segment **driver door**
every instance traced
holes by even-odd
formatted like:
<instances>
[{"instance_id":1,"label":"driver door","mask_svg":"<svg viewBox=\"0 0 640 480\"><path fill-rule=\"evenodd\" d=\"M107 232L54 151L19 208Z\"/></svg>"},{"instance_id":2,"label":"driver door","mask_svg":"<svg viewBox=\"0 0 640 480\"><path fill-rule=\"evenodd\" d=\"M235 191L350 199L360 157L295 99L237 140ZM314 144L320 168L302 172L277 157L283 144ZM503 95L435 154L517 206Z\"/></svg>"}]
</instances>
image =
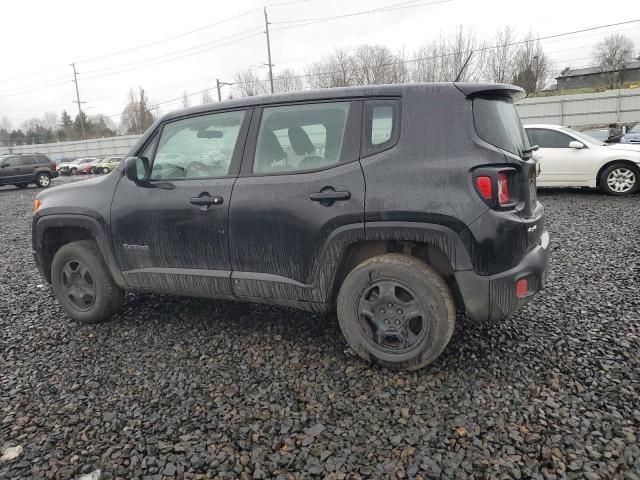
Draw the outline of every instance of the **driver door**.
<instances>
[{"instance_id":1,"label":"driver door","mask_svg":"<svg viewBox=\"0 0 640 480\"><path fill-rule=\"evenodd\" d=\"M145 175L145 181L137 184L122 176L116 188L111 211L112 240L118 261L127 283L133 287L168 293L209 296L231 295L231 269L228 240L228 214L232 188L238 174L251 111L246 109L186 117L164 123L137 155L149 159L149 168Z\"/></svg>"}]
</instances>

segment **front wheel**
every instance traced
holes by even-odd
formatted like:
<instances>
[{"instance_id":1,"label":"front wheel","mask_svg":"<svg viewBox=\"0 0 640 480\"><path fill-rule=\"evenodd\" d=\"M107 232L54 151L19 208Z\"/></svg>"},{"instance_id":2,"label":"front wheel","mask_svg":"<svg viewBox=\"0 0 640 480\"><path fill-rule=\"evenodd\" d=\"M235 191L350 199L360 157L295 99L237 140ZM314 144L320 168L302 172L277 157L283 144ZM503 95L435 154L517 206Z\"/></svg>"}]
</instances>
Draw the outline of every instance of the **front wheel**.
<instances>
[{"instance_id":1,"label":"front wheel","mask_svg":"<svg viewBox=\"0 0 640 480\"><path fill-rule=\"evenodd\" d=\"M416 370L429 364L440 355L450 340L454 329L456 308L450 289L440 275L422 260L402 254L386 254L369 259L356 267L347 275L340 289L337 305L339 323L344 337L353 350L365 360L395 369Z\"/></svg>"},{"instance_id":2,"label":"front wheel","mask_svg":"<svg viewBox=\"0 0 640 480\"><path fill-rule=\"evenodd\" d=\"M15 184L16 187L20 189L24 189L28 187L28 183L18 183L20 184Z\"/></svg>"},{"instance_id":3,"label":"front wheel","mask_svg":"<svg viewBox=\"0 0 640 480\"><path fill-rule=\"evenodd\" d=\"M67 244L58 250L54 257L51 268L51 276L54 292L59 302L66 312L74 319L84 323L97 323L108 319L119 310L124 301L124 292L115 283L94 241L81 240Z\"/></svg>"},{"instance_id":4,"label":"front wheel","mask_svg":"<svg viewBox=\"0 0 640 480\"><path fill-rule=\"evenodd\" d=\"M77 168L73 168L70 170L70 174L72 175L76 175L78 174L78 170Z\"/></svg>"},{"instance_id":5,"label":"front wheel","mask_svg":"<svg viewBox=\"0 0 640 480\"><path fill-rule=\"evenodd\" d=\"M620 196L634 193L638 190L640 174L636 168L624 163L616 163L604 169L600 178L600 187L606 194Z\"/></svg>"},{"instance_id":6,"label":"front wheel","mask_svg":"<svg viewBox=\"0 0 640 480\"><path fill-rule=\"evenodd\" d=\"M36 176L35 181L36 185L41 188L46 188L50 186L50 184L51 180L49 175L45 173L38 173Z\"/></svg>"},{"instance_id":7,"label":"front wheel","mask_svg":"<svg viewBox=\"0 0 640 480\"><path fill-rule=\"evenodd\" d=\"M108 174L109 172L109 168L105 167L102 168L102 173L104 174Z\"/></svg>"}]
</instances>

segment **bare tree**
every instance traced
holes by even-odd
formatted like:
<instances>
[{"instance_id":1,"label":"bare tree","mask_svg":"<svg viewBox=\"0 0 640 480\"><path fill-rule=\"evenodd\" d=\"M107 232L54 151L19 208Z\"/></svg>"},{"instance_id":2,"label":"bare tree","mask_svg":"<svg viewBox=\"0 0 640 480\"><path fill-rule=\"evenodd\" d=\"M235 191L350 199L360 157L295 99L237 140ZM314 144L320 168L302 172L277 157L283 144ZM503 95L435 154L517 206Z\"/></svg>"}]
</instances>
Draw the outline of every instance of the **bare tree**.
<instances>
[{"instance_id":1,"label":"bare tree","mask_svg":"<svg viewBox=\"0 0 640 480\"><path fill-rule=\"evenodd\" d=\"M46 128L50 130L55 131L58 125L58 115L56 112L50 111L49 112L45 112L44 116L43 114L42 122L45 127Z\"/></svg>"},{"instance_id":2,"label":"bare tree","mask_svg":"<svg viewBox=\"0 0 640 480\"><path fill-rule=\"evenodd\" d=\"M297 74L295 70L291 69L283 69L279 74L274 77L274 89L276 93L282 93L286 92L299 91L303 89L304 85L301 77Z\"/></svg>"},{"instance_id":3,"label":"bare tree","mask_svg":"<svg viewBox=\"0 0 640 480\"><path fill-rule=\"evenodd\" d=\"M12 128L12 124L10 120L5 116L4 115L0 121L0 129L7 130L5 131L10 131Z\"/></svg>"},{"instance_id":4,"label":"bare tree","mask_svg":"<svg viewBox=\"0 0 640 480\"><path fill-rule=\"evenodd\" d=\"M120 130L126 134L142 134L155 120L154 109L150 106L152 102L147 97L143 88L139 87L138 93L134 89L130 89L127 99L127 104L121 115L121 119Z\"/></svg>"},{"instance_id":5,"label":"bare tree","mask_svg":"<svg viewBox=\"0 0 640 480\"><path fill-rule=\"evenodd\" d=\"M202 93L201 100L201 104L206 105L206 104L210 104L214 102L213 97L209 89L205 89Z\"/></svg>"},{"instance_id":6,"label":"bare tree","mask_svg":"<svg viewBox=\"0 0 640 480\"><path fill-rule=\"evenodd\" d=\"M544 52L540 41L534 38L533 34L529 34L522 45L518 48L516 68L512 83L521 87L530 95L536 93L545 88L551 75L551 62Z\"/></svg>"},{"instance_id":7,"label":"bare tree","mask_svg":"<svg viewBox=\"0 0 640 480\"><path fill-rule=\"evenodd\" d=\"M247 97L265 94L267 93L266 81L260 79L254 71L250 69L236 74L234 83L235 89L239 96L243 97Z\"/></svg>"},{"instance_id":8,"label":"bare tree","mask_svg":"<svg viewBox=\"0 0 640 480\"><path fill-rule=\"evenodd\" d=\"M593 53L595 62L599 67L603 74L608 87L614 88L624 83L625 65L632 60L634 45L632 41L627 37L621 34L610 34L595 46Z\"/></svg>"},{"instance_id":9,"label":"bare tree","mask_svg":"<svg viewBox=\"0 0 640 480\"><path fill-rule=\"evenodd\" d=\"M518 46L514 27L510 26L505 26L496 32L492 42L492 46L487 48L484 65L484 75L486 79L492 82L503 83L512 83L516 71Z\"/></svg>"},{"instance_id":10,"label":"bare tree","mask_svg":"<svg viewBox=\"0 0 640 480\"><path fill-rule=\"evenodd\" d=\"M407 77L407 72L405 64L402 57L391 52L388 47L377 45L361 45L354 50L351 62L355 83L361 85L371 85L380 84L401 83L405 81Z\"/></svg>"},{"instance_id":11,"label":"bare tree","mask_svg":"<svg viewBox=\"0 0 640 480\"><path fill-rule=\"evenodd\" d=\"M477 38L472 29L464 30L460 25L453 35L443 36L436 40L430 42L418 49L413 55L411 77L413 81L421 82L438 81L478 81L482 75L481 68L485 54L485 46Z\"/></svg>"},{"instance_id":12,"label":"bare tree","mask_svg":"<svg viewBox=\"0 0 640 480\"><path fill-rule=\"evenodd\" d=\"M312 88L325 88L350 86L356 84L352 59L347 50L343 49L335 49L333 53L321 60L314 62L307 67L306 72L308 85Z\"/></svg>"},{"instance_id":13,"label":"bare tree","mask_svg":"<svg viewBox=\"0 0 640 480\"><path fill-rule=\"evenodd\" d=\"M182 100L182 104L183 108L185 108L189 107L189 96L186 90L184 90L183 93Z\"/></svg>"}]
</instances>

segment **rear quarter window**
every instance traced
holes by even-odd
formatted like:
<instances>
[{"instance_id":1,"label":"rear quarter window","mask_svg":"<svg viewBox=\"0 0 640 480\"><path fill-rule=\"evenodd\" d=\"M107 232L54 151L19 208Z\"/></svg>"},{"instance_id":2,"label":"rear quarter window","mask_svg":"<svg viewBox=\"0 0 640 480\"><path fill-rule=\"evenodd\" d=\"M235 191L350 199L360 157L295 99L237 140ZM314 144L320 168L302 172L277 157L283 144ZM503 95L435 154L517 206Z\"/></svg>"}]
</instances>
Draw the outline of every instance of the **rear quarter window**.
<instances>
[{"instance_id":1,"label":"rear quarter window","mask_svg":"<svg viewBox=\"0 0 640 480\"><path fill-rule=\"evenodd\" d=\"M523 128L512 98L500 95L485 95L474 98L473 103L473 116L476 133L484 141L515 155L522 155L524 149L529 148L529 142Z\"/></svg>"}]
</instances>

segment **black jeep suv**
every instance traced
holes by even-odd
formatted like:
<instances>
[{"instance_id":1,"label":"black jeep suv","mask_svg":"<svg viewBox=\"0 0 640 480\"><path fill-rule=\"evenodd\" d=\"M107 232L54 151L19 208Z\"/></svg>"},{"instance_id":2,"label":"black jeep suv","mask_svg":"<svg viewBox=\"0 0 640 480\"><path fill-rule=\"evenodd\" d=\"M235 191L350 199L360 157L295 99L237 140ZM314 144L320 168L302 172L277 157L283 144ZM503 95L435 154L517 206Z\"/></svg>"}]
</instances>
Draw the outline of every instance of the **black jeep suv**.
<instances>
[{"instance_id":1,"label":"black jeep suv","mask_svg":"<svg viewBox=\"0 0 640 480\"><path fill-rule=\"evenodd\" d=\"M336 311L342 331L349 345L363 358L394 368L415 369L431 363L444 349L453 333L457 307L476 320L499 319L513 312L542 288L547 266L549 238L544 225L543 207L536 199L536 165L512 100L523 93L518 87L494 84L445 83L332 89L235 100L177 111L156 122L111 175L41 192L34 207L33 249L37 266L70 317L87 323L108 319L120 308L127 290L273 303L314 311Z\"/></svg>"},{"instance_id":2,"label":"black jeep suv","mask_svg":"<svg viewBox=\"0 0 640 480\"><path fill-rule=\"evenodd\" d=\"M46 156L41 154L0 154L0 186L10 184L20 188L26 188L31 182L42 188L49 187L51 179L57 177L56 164Z\"/></svg>"}]
</instances>

